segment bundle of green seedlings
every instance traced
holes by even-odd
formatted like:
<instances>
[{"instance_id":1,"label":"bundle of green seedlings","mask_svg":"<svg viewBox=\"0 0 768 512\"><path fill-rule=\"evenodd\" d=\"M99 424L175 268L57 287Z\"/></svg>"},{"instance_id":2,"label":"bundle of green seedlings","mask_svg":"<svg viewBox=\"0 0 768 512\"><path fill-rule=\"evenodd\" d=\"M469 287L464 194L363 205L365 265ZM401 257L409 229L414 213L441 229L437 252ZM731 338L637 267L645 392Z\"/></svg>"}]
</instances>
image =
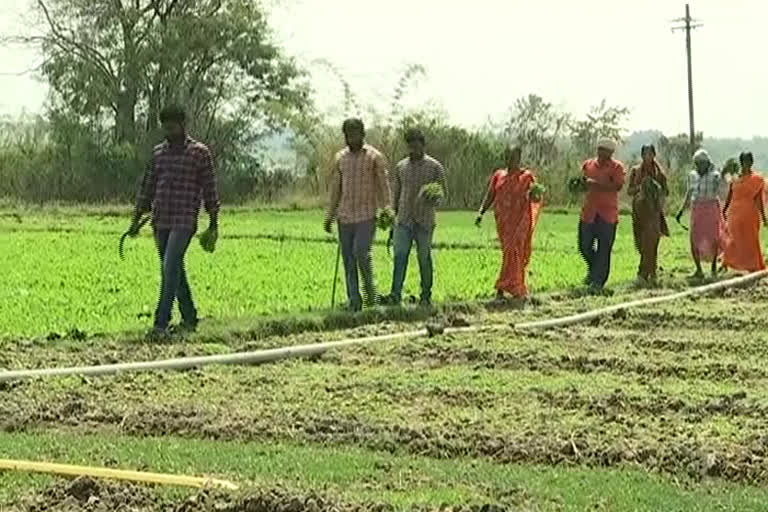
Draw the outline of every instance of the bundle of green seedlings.
<instances>
[{"instance_id":1,"label":"bundle of green seedlings","mask_svg":"<svg viewBox=\"0 0 768 512\"><path fill-rule=\"evenodd\" d=\"M658 181L650 177L643 180L642 185L642 192L643 196L654 201L658 200L661 195L661 186Z\"/></svg>"},{"instance_id":2,"label":"bundle of green seedlings","mask_svg":"<svg viewBox=\"0 0 768 512\"><path fill-rule=\"evenodd\" d=\"M419 196L423 200L433 204L440 202L444 197L444 191L442 187L439 183L435 182L430 183L426 184L420 189Z\"/></svg>"},{"instance_id":3,"label":"bundle of green seedlings","mask_svg":"<svg viewBox=\"0 0 768 512\"><path fill-rule=\"evenodd\" d=\"M546 192L546 187L539 183L533 183L529 189L529 197L532 201L536 202L540 202L543 198Z\"/></svg>"},{"instance_id":4,"label":"bundle of green seedlings","mask_svg":"<svg viewBox=\"0 0 768 512\"><path fill-rule=\"evenodd\" d=\"M199 240L201 246L203 250L210 253L214 252L218 236L215 230L208 229L200 235Z\"/></svg>"},{"instance_id":5,"label":"bundle of green seedlings","mask_svg":"<svg viewBox=\"0 0 768 512\"><path fill-rule=\"evenodd\" d=\"M586 184L586 180L584 176L576 176L568 179L568 190L573 194L578 194L586 192L587 188Z\"/></svg>"},{"instance_id":6,"label":"bundle of green seedlings","mask_svg":"<svg viewBox=\"0 0 768 512\"><path fill-rule=\"evenodd\" d=\"M736 158L729 158L725 163L722 170L722 174L724 177L729 175L734 176L738 176L741 171L741 166Z\"/></svg>"},{"instance_id":7,"label":"bundle of green seedlings","mask_svg":"<svg viewBox=\"0 0 768 512\"><path fill-rule=\"evenodd\" d=\"M390 208L383 208L379 213L377 217L376 223L378 228L383 231L390 230L394 225L395 217L393 210Z\"/></svg>"}]
</instances>

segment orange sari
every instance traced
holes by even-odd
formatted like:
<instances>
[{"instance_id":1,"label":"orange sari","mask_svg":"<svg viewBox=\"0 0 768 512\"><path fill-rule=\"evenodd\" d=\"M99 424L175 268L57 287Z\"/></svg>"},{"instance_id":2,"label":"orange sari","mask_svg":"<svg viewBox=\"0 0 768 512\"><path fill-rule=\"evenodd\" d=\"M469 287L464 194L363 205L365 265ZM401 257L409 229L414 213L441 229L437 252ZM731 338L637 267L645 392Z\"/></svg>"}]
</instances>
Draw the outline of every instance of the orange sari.
<instances>
[{"instance_id":1,"label":"orange sari","mask_svg":"<svg viewBox=\"0 0 768 512\"><path fill-rule=\"evenodd\" d=\"M734 270L751 272L766 269L760 245L760 232L761 224L760 205L765 203L765 181L760 175L753 172L736 179L731 185L731 200L727 213L727 224L730 237L724 252L723 261L725 267Z\"/></svg>"},{"instance_id":2,"label":"orange sari","mask_svg":"<svg viewBox=\"0 0 768 512\"><path fill-rule=\"evenodd\" d=\"M511 173L502 169L495 172L491 179L489 186L494 199L494 211L498 237L501 243L503 253L501 270L495 288L517 297L524 297L528 295L525 279L532 252L532 238L541 204L530 200L529 192L531 186L536 180L531 171L527 170Z\"/></svg>"}]
</instances>

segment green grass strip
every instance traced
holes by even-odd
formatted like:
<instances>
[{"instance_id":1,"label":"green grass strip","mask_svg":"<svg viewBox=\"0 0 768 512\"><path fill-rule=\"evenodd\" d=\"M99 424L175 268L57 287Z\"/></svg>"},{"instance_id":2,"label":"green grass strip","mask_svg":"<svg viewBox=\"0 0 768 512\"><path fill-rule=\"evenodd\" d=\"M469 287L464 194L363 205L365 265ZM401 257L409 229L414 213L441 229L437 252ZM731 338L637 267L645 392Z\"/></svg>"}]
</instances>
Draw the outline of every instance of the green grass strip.
<instances>
[{"instance_id":1,"label":"green grass strip","mask_svg":"<svg viewBox=\"0 0 768 512\"><path fill-rule=\"evenodd\" d=\"M95 465L186 474L202 474L226 477L255 488L286 487L300 492L318 491L348 502L385 502L402 509L418 505L493 503L545 511L611 510L616 511L694 510L699 511L720 510L763 511L768 498L768 490L720 483L714 481L692 486L677 484L657 476L634 470L597 470L507 465L469 459L457 459L441 461L414 456L399 456L351 448L332 448L319 446L178 440L174 438L133 438L110 435L76 435L59 432L33 434L0 433L0 455L9 458ZM40 491L54 481L51 477L8 472L0 474L0 504L14 505L21 496ZM182 496L189 491L159 489L155 492Z\"/></svg>"}]
</instances>

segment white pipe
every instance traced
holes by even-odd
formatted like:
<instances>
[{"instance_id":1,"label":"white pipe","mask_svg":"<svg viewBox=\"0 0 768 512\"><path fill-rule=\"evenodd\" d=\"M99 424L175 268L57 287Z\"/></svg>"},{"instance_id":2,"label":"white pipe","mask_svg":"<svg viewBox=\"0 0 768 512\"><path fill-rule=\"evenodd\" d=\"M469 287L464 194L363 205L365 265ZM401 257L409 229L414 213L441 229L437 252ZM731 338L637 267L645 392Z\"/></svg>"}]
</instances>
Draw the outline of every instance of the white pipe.
<instances>
[{"instance_id":1,"label":"white pipe","mask_svg":"<svg viewBox=\"0 0 768 512\"><path fill-rule=\"evenodd\" d=\"M671 301L712 292L753 282L768 276L768 270L764 270L738 277L689 289L685 291L663 296L653 297L627 302L561 318L515 324L513 329L520 330L543 329L555 327L561 327L591 320L601 316L625 309Z\"/></svg>"},{"instance_id":2,"label":"white pipe","mask_svg":"<svg viewBox=\"0 0 768 512\"><path fill-rule=\"evenodd\" d=\"M74 375L97 376L128 372L159 370L180 370L210 365L245 364L263 364L290 358L309 357L316 356L332 349L364 344L421 337L429 334L425 328L421 330L359 338L349 338L337 341L222 355L180 358L145 362L123 363L95 366L8 371L0 373L0 382L41 377L68 376ZM768 269L744 276L702 286L674 294L631 301L575 315L554 319L516 324L512 327L516 330L528 330L557 327L583 322L623 309L671 301L750 283L768 276ZM445 334L454 334L495 330L509 327L508 323L444 329Z\"/></svg>"},{"instance_id":3,"label":"white pipe","mask_svg":"<svg viewBox=\"0 0 768 512\"><path fill-rule=\"evenodd\" d=\"M210 365L247 364L264 364L290 358L309 357L320 355L328 350L355 345L419 337L427 334L427 330L419 330L360 338L352 338L336 341L240 353L222 355L190 357L143 362L111 364L107 365L43 369L0 372L0 382L41 377L69 376L73 375L92 376L100 376L126 372L161 370L181 370ZM461 333L477 331L479 327L447 328L445 333Z\"/></svg>"}]
</instances>

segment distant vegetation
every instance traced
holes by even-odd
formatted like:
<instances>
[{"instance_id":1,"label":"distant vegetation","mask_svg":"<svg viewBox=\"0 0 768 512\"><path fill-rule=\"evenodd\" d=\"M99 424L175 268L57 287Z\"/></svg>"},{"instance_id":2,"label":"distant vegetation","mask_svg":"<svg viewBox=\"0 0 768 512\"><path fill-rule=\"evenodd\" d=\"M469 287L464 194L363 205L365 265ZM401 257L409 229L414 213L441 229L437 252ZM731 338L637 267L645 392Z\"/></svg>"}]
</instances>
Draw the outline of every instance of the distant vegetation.
<instances>
[{"instance_id":1,"label":"distant vegetation","mask_svg":"<svg viewBox=\"0 0 768 512\"><path fill-rule=\"evenodd\" d=\"M157 115L161 105L173 101L183 103L191 112L191 133L208 143L216 154L223 199L228 202L284 202L287 197L308 199L312 205L325 198L332 157L343 143L339 128L340 118L318 111L307 79L310 73L284 54L268 37L267 13L255 3L245 0L202 0L193 4L170 1L140 1L129 8L112 1L51 0L38 2L38 10L46 27L45 36L20 37L15 41L36 46L46 59L41 71L51 90L46 110L42 115L0 119L0 197L29 202L130 202L154 144L160 139ZM689 167L687 135L667 136L655 130L626 134L627 109L602 103L583 115L564 112L534 93L516 100L501 121L474 130L453 124L445 113L432 106L413 111L403 107L410 88L425 76L426 70L417 64L407 67L394 85L390 101L382 105L361 105L353 86L329 63L323 64L343 85L339 108L345 115L361 115L369 126L369 141L381 149L393 164L406 154L400 135L406 127L421 126L427 133L430 153L446 164L449 190L446 205L451 208L475 208L491 171L501 165L501 149L510 142L523 144L525 164L535 169L548 190L547 202L565 205L578 199L567 194L566 180L578 172L580 160L592 154L596 139L604 135L626 140L617 155L628 164L638 161L641 144L655 142L663 164L673 172ZM749 140L703 138L704 144L719 164L747 148L754 151L759 168L768 164L768 137Z\"/></svg>"}]
</instances>

